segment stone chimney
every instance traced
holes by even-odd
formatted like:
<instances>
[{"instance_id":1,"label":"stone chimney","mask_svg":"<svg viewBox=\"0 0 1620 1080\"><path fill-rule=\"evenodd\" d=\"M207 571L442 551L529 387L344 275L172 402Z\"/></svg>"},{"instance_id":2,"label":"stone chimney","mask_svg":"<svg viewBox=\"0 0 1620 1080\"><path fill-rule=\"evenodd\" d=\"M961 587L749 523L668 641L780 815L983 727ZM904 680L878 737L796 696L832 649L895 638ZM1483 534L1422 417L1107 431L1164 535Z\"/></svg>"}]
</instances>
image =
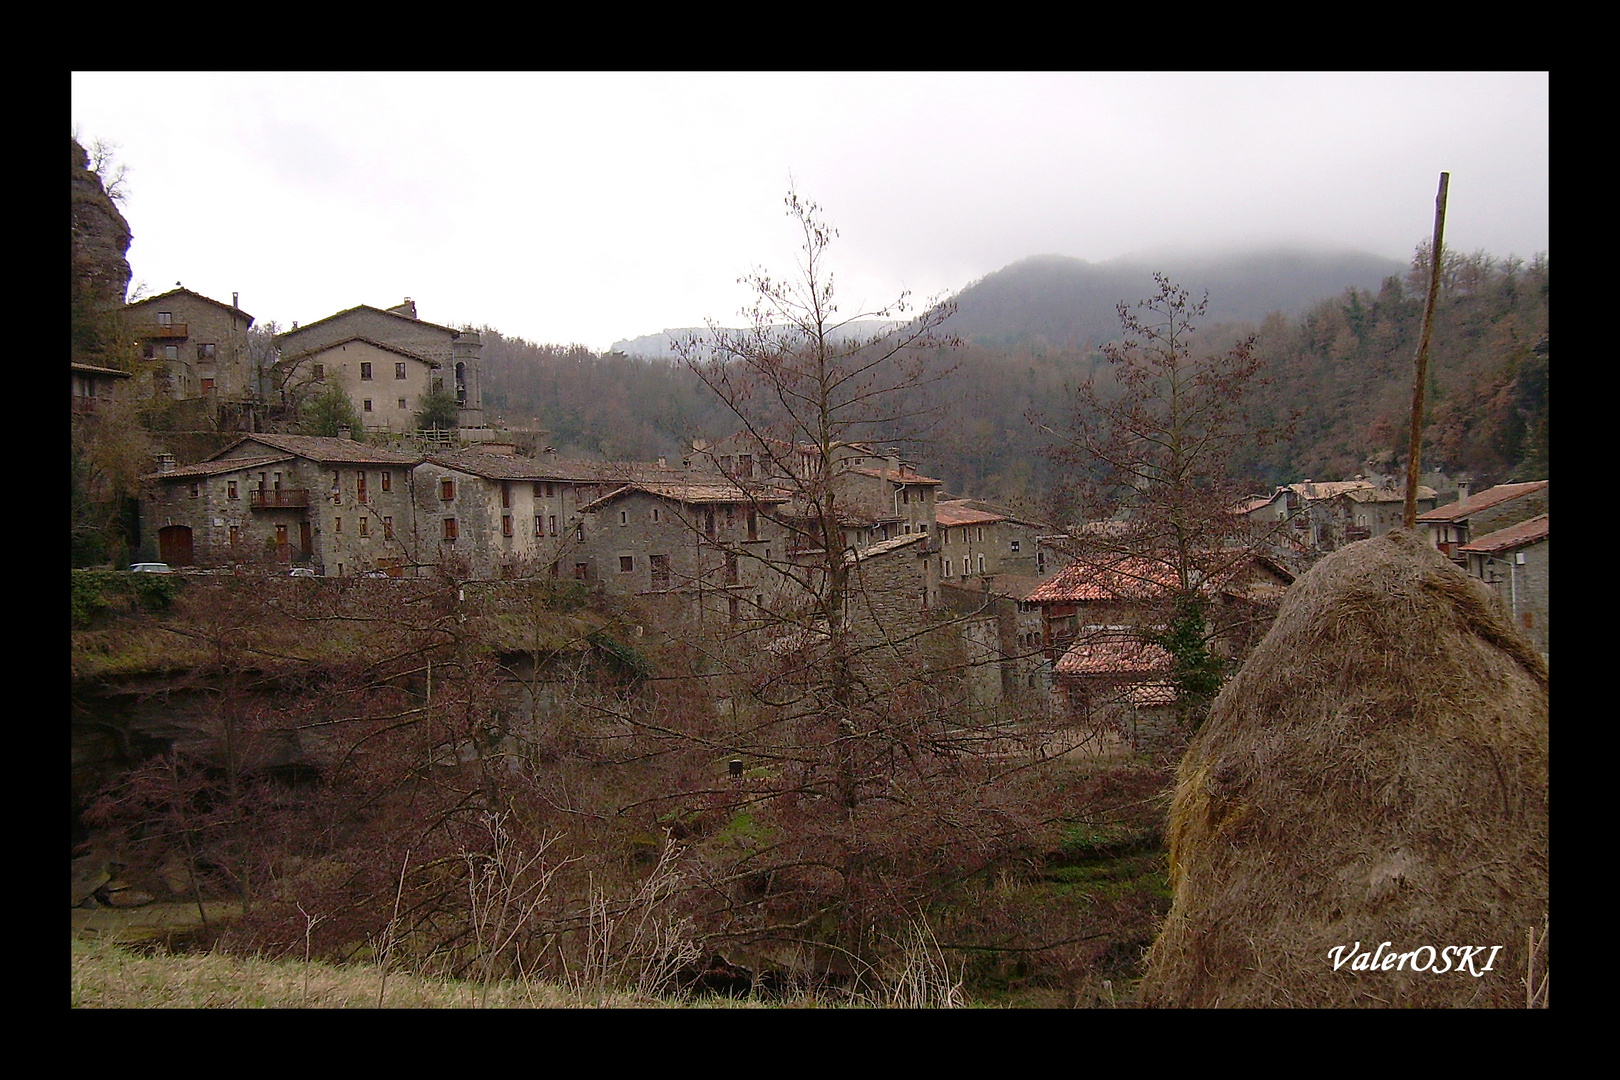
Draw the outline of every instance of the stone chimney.
<instances>
[{"instance_id":1,"label":"stone chimney","mask_svg":"<svg viewBox=\"0 0 1620 1080\"><path fill-rule=\"evenodd\" d=\"M406 296L401 304L387 310L391 313L397 314L412 319L417 319L417 311L413 299Z\"/></svg>"},{"instance_id":2,"label":"stone chimney","mask_svg":"<svg viewBox=\"0 0 1620 1080\"><path fill-rule=\"evenodd\" d=\"M889 470L898 473L901 469L900 452L898 447L891 447L886 449Z\"/></svg>"},{"instance_id":3,"label":"stone chimney","mask_svg":"<svg viewBox=\"0 0 1620 1080\"><path fill-rule=\"evenodd\" d=\"M1458 498L1459 503L1465 502L1470 498L1472 481L1470 477L1459 477L1457 482Z\"/></svg>"},{"instance_id":4,"label":"stone chimney","mask_svg":"<svg viewBox=\"0 0 1620 1080\"><path fill-rule=\"evenodd\" d=\"M168 473L174 471L176 464L176 459L174 455L169 453L162 453L157 456L157 473Z\"/></svg>"},{"instance_id":5,"label":"stone chimney","mask_svg":"<svg viewBox=\"0 0 1620 1080\"><path fill-rule=\"evenodd\" d=\"M233 297L232 304L232 308L239 308L239 292L233 290L232 297Z\"/></svg>"}]
</instances>

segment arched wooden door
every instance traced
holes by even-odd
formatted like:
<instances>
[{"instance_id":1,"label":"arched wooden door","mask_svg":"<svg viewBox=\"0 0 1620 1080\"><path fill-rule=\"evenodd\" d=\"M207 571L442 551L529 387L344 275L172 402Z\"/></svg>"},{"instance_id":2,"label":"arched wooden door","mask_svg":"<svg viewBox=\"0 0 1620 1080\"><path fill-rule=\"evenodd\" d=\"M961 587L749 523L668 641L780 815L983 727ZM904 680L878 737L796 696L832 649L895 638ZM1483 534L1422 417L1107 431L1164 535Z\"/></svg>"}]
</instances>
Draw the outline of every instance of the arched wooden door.
<instances>
[{"instance_id":1,"label":"arched wooden door","mask_svg":"<svg viewBox=\"0 0 1620 1080\"><path fill-rule=\"evenodd\" d=\"M190 527L178 525L168 525L159 530L159 548L161 561L171 566L188 566L193 564L193 544L192 531Z\"/></svg>"}]
</instances>

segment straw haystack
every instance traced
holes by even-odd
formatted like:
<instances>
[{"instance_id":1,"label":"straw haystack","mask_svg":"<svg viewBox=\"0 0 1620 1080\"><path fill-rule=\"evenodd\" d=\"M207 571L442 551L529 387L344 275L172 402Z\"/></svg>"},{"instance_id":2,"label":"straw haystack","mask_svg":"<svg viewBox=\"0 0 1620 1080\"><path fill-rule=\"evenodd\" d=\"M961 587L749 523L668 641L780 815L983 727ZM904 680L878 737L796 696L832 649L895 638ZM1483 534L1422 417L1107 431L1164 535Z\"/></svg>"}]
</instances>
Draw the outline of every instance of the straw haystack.
<instances>
[{"instance_id":1,"label":"straw haystack","mask_svg":"<svg viewBox=\"0 0 1620 1080\"><path fill-rule=\"evenodd\" d=\"M1289 590L1271 630L1219 698L1181 763L1169 827L1173 907L1151 954L1141 1000L1158 1006L1524 1006L1527 930L1543 928L1549 903L1548 668L1507 619L1489 591L1411 533L1399 532L1349 546L1323 560ZM1468 963L1450 947L1485 946ZM1536 958L1537 983L1548 955Z\"/></svg>"}]
</instances>

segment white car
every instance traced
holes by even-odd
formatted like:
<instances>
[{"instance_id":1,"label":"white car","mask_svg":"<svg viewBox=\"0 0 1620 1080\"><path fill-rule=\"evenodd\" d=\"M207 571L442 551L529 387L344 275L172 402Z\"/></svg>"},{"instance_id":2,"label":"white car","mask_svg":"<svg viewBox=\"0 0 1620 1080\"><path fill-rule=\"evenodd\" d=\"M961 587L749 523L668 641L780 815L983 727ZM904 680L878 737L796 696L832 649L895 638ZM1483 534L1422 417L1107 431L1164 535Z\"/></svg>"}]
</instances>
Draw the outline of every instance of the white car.
<instances>
[{"instance_id":1,"label":"white car","mask_svg":"<svg viewBox=\"0 0 1620 1080\"><path fill-rule=\"evenodd\" d=\"M154 573L167 574L173 572L168 564L160 562L138 562L130 565L129 572L136 573Z\"/></svg>"},{"instance_id":2,"label":"white car","mask_svg":"<svg viewBox=\"0 0 1620 1080\"><path fill-rule=\"evenodd\" d=\"M312 567L292 567L289 572L289 576L294 577L318 577L319 575Z\"/></svg>"}]
</instances>

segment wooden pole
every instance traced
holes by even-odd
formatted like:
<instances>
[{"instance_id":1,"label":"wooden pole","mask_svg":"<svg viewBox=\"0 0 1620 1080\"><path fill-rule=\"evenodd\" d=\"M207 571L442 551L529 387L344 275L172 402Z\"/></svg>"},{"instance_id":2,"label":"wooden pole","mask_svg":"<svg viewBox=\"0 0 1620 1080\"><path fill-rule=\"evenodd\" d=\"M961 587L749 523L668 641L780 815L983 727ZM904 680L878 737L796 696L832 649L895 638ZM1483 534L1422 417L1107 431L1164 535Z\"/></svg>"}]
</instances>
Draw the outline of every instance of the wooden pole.
<instances>
[{"instance_id":1,"label":"wooden pole","mask_svg":"<svg viewBox=\"0 0 1620 1080\"><path fill-rule=\"evenodd\" d=\"M1442 172L1439 179L1431 253L1430 279L1416 362L1416 373L1413 394L1403 522L1404 529L1413 530L1416 524L1416 500L1420 466L1424 399L1427 370L1427 356L1438 293L1443 255L1443 233L1449 177L1449 172Z\"/></svg>"}]
</instances>

